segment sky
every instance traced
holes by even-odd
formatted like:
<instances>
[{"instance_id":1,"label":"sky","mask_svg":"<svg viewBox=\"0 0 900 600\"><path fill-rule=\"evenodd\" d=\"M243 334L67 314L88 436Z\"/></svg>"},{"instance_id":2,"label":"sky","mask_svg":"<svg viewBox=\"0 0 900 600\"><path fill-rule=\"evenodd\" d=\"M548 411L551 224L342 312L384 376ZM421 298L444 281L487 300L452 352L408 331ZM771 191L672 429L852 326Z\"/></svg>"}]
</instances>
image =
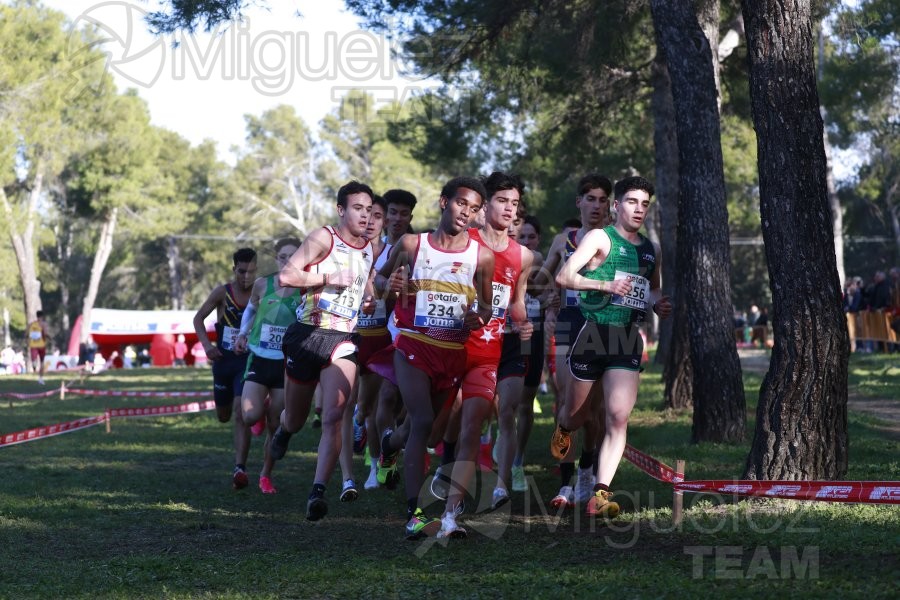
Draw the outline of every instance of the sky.
<instances>
[{"instance_id":1,"label":"sky","mask_svg":"<svg viewBox=\"0 0 900 600\"><path fill-rule=\"evenodd\" d=\"M402 101L423 90L434 86L436 82L402 76L403 66L392 58L389 40L361 29L355 16L344 9L342 0L268 0L269 11L258 7L248 9L246 21L208 34L199 32L192 36L182 33L161 37L152 36L141 19L156 3L137 0L44 0L44 5L65 13L76 27L94 23L108 41L101 47L107 54L107 69L114 76L120 91L133 87L149 106L152 123L177 132L195 145L206 139L216 140L220 157L232 163L231 147L244 142L244 114L257 115L280 104L292 104L313 132L322 118L339 106L339 99L351 88L364 88L379 102Z\"/></svg>"}]
</instances>

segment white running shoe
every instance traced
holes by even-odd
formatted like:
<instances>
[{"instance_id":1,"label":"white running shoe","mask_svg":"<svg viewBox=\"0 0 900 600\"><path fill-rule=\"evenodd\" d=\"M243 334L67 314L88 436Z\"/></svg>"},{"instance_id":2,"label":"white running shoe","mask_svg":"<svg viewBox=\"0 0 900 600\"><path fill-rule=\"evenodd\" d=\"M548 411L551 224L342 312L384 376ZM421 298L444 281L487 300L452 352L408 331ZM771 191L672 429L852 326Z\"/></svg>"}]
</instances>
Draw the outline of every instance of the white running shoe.
<instances>
[{"instance_id":1,"label":"white running shoe","mask_svg":"<svg viewBox=\"0 0 900 600\"><path fill-rule=\"evenodd\" d=\"M574 506L574 489L570 486L562 486L560 489L558 494L550 501L550 505L555 509L570 507Z\"/></svg>"},{"instance_id":2,"label":"white running shoe","mask_svg":"<svg viewBox=\"0 0 900 600\"><path fill-rule=\"evenodd\" d=\"M509 494L505 488L498 487L493 490L492 499L491 510L496 510L501 507L509 501Z\"/></svg>"},{"instance_id":3,"label":"white running shoe","mask_svg":"<svg viewBox=\"0 0 900 600\"><path fill-rule=\"evenodd\" d=\"M464 539L467 537L467 533L465 529L459 526L456 522L456 511L445 513L441 520L441 528L436 536L437 538L456 539Z\"/></svg>"},{"instance_id":4,"label":"white running shoe","mask_svg":"<svg viewBox=\"0 0 900 600\"><path fill-rule=\"evenodd\" d=\"M380 485L377 479L377 461L373 461L369 476L364 484L364 489L369 490L377 489Z\"/></svg>"},{"instance_id":5,"label":"white running shoe","mask_svg":"<svg viewBox=\"0 0 900 600\"><path fill-rule=\"evenodd\" d=\"M595 475L591 466L584 469L578 468L577 473L576 484L574 490L575 499L577 504L584 505L592 498L594 494L593 487L596 482Z\"/></svg>"}]
</instances>

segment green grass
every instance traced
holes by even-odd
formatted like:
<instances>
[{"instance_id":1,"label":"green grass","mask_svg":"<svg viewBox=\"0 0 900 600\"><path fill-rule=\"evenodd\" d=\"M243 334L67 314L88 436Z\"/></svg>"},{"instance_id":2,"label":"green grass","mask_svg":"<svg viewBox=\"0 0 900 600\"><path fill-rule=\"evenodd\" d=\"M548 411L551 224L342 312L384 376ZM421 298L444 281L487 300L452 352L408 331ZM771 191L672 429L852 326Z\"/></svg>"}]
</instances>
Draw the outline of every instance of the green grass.
<instances>
[{"instance_id":1,"label":"green grass","mask_svg":"<svg viewBox=\"0 0 900 600\"><path fill-rule=\"evenodd\" d=\"M623 462L614 485L624 513L608 527L590 523L576 513L548 514L545 504L559 487L546 449L552 424L547 410L537 420L526 466L537 492L514 495L508 512L467 514L460 520L474 535L452 544L406 542L402 535L405 501L401 490L366 492L353 505L337 503L338 473L329 485L330 514L318 524L304 521L305 502L313 472L317 430L305 429L292 440L290 453L274 472L278 495L264 497L254 486L240 492L230 490L230 426L218 423L211 412L185 416L113 420L111 434L103 426L0 449L0 565L0 598L286 598L617 597L768 597L773 594L812 597L834 594L852 597L894 596L899 583L900 508L685 495L685 523L679 531L671 525L671 489ZM690 413L664 413L658 372L651 368L645 375L629 434L629 443L669 464L685 458L688 479L740 477L748 450L761 376L745 375L750 421L747 442L739 445L690 445ZM85 398L0 401L0 434L102 413L106 406L147 406L181 403L185 400L157 398ZM850 413L851 461L848 479L900 480L899 444L881 433L875 420ZM171 369L118 372L91 377L85 388L138 390L209 390L208 370ZM857 393L899 398L896 367L876 356L852 357L851 381ZM43 388L23 378L0 377L0 391L32 392ZM254 437L248 469L255 474L261 461L260 439ZM358 458L355 477L363 481L367 472ZM424 509L436 515L437 503ZM62 380L51 374L50 387Z\"/></svg>"}]
</instances>

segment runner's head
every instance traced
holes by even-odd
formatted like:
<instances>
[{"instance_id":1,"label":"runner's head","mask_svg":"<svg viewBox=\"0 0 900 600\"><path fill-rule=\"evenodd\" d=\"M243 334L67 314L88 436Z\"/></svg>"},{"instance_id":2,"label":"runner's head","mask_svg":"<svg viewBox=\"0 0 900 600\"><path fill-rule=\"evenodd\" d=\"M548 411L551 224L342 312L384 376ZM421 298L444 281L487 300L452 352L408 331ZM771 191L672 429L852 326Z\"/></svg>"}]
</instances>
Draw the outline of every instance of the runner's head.
<instances>
[{"instance_id":1,"label":"runner's head","mask_svg":"<svg viewBox=\"0 0 900 600\"><path fill-rule=\"evenodd\" d=\"M442 212L440 222L440 228L450 234L455 235L469 227L469 221L472 214L479 211L482 207L487 193L482 183L476 178L462 176L454 178L447 182L442 189L440 199L440 207Z\"/></svg>"},{"instance_id":2,"label":"runner's head","mask_svg":"<svg viewBox=\"0 0 900 600\"><path fill-rule=\"evenodd\" d=\"M249 290L255 281L257 269L257 255L256 251L250 248L239 248L233 255L233 263L234 283L243 290Z\"/></svg>"},{"instance_id":3,"label":"runner's head","mask_svg":"<svg viewBox=\"0 0 900 600\"><path fill-rule=\"evenodd\" d=\"M527 212L527 208L523 197L520 200L516 212L516 216L507 229L507 233L510 239L517 241L519 237Z\"/></svg>"},{"instance_id":4,"label":"runner's head","mask_svg":"<svg viewBox=\"0 0 900 600\"><path fill-rule=\"evenodd\" d=\"M643 223L650 205L651 199L655 191L654 186L645 178L638 176L632 176L618 181L615 186L615 202L613 208L616 214L616 226L621 228L625 231L631 233L637 232Z\"/></svg>"},{"instance_id":5,"label":"runner's head","mask_svg":"<svg viewBox=\"0 0 900 600\"><path fill-rule=\"evenodd\" d=\"M410 227L414 209L417 203L417 199L415 195L406 190L400 189L391 189L384 193L383 195L386 206L385 219L385 225L388 237L392 242L396 242L399 237L407 233Z\"/></svg>"},{"instance_id":6,"label":"runner's head","mask_svg":"<svg viewBox=\"0 0 900 600\"><path fill-rule=\"evenodd\" d=\"M366 239L373 240L380 237L385 224L385 217L387 205L383 197L376 194L373 198L372 210L369 216L369 219L365 234Z\"/></svg>"},{"instance_id":7,"label":"runner's head","mask_svg":"<svg viewBox=\"0 0 900 600\"><path fill-rule=\"evenodd\" d=\"M486 225L496 229L508 229L513 221L517 218L517 212L520 201L524 193L524 184L517 175L507 174L496 170L483 180L484 185L487 195L484 209Z\"/></svg>"},{"instance_id":8,"label":"runner's head","mask_svg":"<svg viewBox=\"0 0 900 600\"><path fill-rule=\"evenodd\" d=\"M608 178L602 175L594 174L588 174L581 178L577 188L576 205L579 209L583 226L592 229L602 227L608 223L610 198L612 191L612 184Z\"/></svg>"},{"instance_id":9,"label":"runner's head","mask_svg":"<svg viewBox=\"0 0 900 600\"><path fill-rule=\"evenodd\" d=\"M533 215L526 215L521 226L518 239L519 243L533 251L537 250L540 244L541 227L538 219Z\"/></svg>"},{"instance_id":10,"label":"runner's head","mask_svg":"<svg viewBox=\"0 0 900 600\"><path fill-rule=\"evenodd\" d=\"M39 320L43 318L44 314L42 310L38 310L36 314L36 318Z\"/></svg>"},{"instance_id":11,"label":"runner's head","mask_svg":"<svg viewBox=\"0 0 900 600\"><path fill-rule=\"evenodd\" d=\"M294 237L286 237L276 241L274 246L276 262L279 270L285 266L291 257L301 245L300 240Z\"/></svg>"},{"instance_id":12,"label":"runner's head","mask_svg":"<svg viewBox=\"0 0 900 600\"><path fill-rule=\"evenodd\" d=\"M358 237L363 236L367 228L374 196L372 189L367 185L354 180L347 183L339 189L337 197L337 209L341 227L346 229L351 236Z\"/></svg>"}]
</instances>

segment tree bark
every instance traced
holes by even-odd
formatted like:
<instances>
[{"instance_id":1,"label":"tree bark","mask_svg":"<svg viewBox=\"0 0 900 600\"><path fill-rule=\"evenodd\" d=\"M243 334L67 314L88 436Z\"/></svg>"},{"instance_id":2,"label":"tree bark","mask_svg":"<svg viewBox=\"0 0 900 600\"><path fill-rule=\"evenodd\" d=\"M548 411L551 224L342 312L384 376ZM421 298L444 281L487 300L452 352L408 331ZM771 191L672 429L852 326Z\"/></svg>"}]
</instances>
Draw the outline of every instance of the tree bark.
<instances>
[{"instance_id":1,"label":"tree bark","mask_svg":"<svg viewBox=\"0 0 900 600\"><path fill-rule=\"evenodd\" d=\"M849 344L836 265L832 216L828 200L822 118L820 114L813 55L813 28L808 0L742 0L748 45L752 110L757 137L760 184L760 209L773 303L772 321L775 341L770 366L760 392L756 429L745 472L747 479L836 479L846 474L848 457L847 414L847 367Z\"/></svg>"},{"instance_id":2,"label":"tree bark","mask_svg":"<svg viewBox=\"0 0 900 600\"><path fill-rule=\"evenodd\" d=\"M178 246L174 236L169 236L167 247L167 260L169 272L170 286L170 294L171 308L174 310L181 310L184 306L184 296L180 273L180 255Z\"/></svg>"},{"instance_id":3,"label":"tree bark","mask_svg":"<svg viewBox=\"0 0 900 600\"><path fill-rule=\"evenodd\" d=\"M688 0L669 1L651 0L651 8L658 43L665 51L672 86L679 154L678 248L677 252L679 301L688 315L688 337L693 373L694 418L692 436L694 442L734 442L744 439L745 419L745 402L741 371L733 336L730 282L730 251L717 94L711 50L692 3Z\"/></svg>"},{"instance_id":4,"label":"tree bark","mask_svg":"<svg viewBox=\"0 0 900 600\"><path fill-rule=\"evenodd\" d=\"M100 235L91 270L89 285L84 298L82 314L81 342L87 342L90 335L91 319L91 313L97 298L101 279L113 247L113 240L117 222L118 207L110 209L100 231Z\"/></svg>"}]
</instances>

